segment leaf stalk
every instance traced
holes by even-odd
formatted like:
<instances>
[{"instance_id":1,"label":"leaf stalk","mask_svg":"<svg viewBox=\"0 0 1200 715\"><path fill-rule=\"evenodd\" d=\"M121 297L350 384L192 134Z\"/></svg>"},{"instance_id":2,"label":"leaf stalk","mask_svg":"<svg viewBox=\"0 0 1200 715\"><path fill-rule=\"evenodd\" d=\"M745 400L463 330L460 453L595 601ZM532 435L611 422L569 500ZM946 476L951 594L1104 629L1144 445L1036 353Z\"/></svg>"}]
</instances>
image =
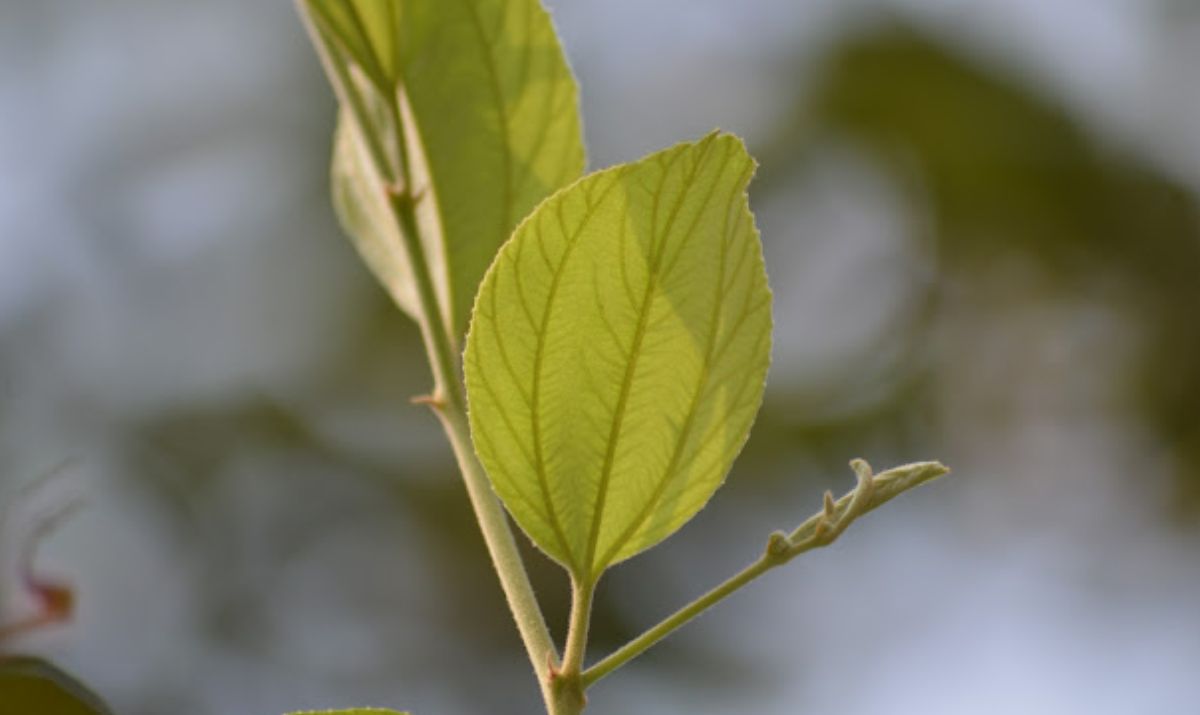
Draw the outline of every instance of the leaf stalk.
<instances>
[{"instance_id":1,"label":"leaf stalk","mask_svg":"<svg viewBox=\"0 0 1200 715\"><path fill-rule=\"evenodd\" d=\"M772 533L761 556L740 572L679 610L583 672L582 681L585 689L639 655L711 607L767 572L790 561L801 553L828 545L837 539L854 520L904 492L947 474L949 470L938 462L922 462L902 466L874 475L866 461L856 459L850 463L858 477L858 484L854 490L835 501L829 491L825 493L823 508L789 534L779 531Z\"/></svg>"},{"instance_id":2,"label":"leaf stalk","mask_svg":"<svg viewBox=\"0 0 1200 715\"><path fill-rule=\"evenodd\" d=\"M583 710L587 703L582 676L582 669L586 652L595 585L595 581L582 581L572 576L572 600L569 631L564 651L562 667L551 672L551 685L555 696L550 715L575 715Z\"/></svg>"}]
</instances>

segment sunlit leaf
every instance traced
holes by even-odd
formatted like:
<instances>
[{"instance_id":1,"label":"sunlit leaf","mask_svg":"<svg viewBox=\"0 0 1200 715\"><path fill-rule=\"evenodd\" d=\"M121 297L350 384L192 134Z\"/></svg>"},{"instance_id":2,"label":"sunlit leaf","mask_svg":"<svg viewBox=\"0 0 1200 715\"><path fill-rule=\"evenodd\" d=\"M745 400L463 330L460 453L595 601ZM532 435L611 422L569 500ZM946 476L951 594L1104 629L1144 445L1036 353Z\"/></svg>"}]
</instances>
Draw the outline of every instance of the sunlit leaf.
<instances>
[{"instance_id":1,"label":"sunlit leaf","mask_svg":"<svg viewBox=\"0 0 1200 715\"><path fill-rule=\"evenodd\" d=\"M760 403L769 359L771 318L769 294L759 240L744 192L755 166L738 138L716 132L698 142L680 145L631 164L593 174L544 202L505 245L481 286L465 356L474 441L495 488L531 539L581 579L593 579L608 566L662 541L696 513L721 483L745 440Z\"/></svg>"},{"instance_id":2,"label":"sunlit leaf","mask_svg":"<svg viewBox=\"0 0 1200 715\"><path fill-rule=\"evenodd\" d=\"M77 681L51 664L39 659L27 657L0 658L0 715L110 715L110 712L98 698Z\"/></svg>"},{"instance_id":3,"label":"sunlit leaf","mask_svg":"<svg viewBox=\"0 0 1200 715\"><path fill-rule=\"evenodd\" d=\"M472 301L484 272L517 223L544 197L578 177L584 158L575 84L547 13L536 0L300 0L344 104L349 90L393 105L385 117L372 113L362 135L340 127L335 165L335 190L343 221L379 278L407 311L413 312L413 289L402 285L413 272L406 265L395 221L388 215L380 178L363 171L362 163L371 157L369 142L390 158L388 170L401 165L394 117L400 117L412 175L409 189L417 198L417 219L422 237L435 239L437 246L424 249L436 283L443 287L441 312L458 336L465 330Z\"/></svg>"}]
</instances>

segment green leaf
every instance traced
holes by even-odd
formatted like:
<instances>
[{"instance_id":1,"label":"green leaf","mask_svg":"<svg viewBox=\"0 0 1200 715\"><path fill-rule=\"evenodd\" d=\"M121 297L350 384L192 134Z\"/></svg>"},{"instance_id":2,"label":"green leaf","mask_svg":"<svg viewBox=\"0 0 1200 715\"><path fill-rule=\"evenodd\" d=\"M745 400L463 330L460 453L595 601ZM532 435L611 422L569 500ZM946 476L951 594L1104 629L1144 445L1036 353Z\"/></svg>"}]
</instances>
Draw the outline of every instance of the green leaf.
<instances>
[{"instance_id":1,"label":"green leaf","mask_svg":"<svg viewBox=\"0 0 1200 715\"><path fill-rule=\"evenodd\" d=\"M720 485L745 440L761 401L770 349L770 298L759 239L744 191L756 166L737 137L715 132L696 143L683 144L632 163L590 175L540 205L502 249L479 290L465 355L472 438L495 488L516 520L538 545L580 579L589 583L611 564L638 553L670 535L697 512Z\"/></svg>"},{"instance_id":2,"label":"green leaf","mask_svg":"<svg viewBox=\"0 0 1200 715\"><path fill-rule=\"evenodd\" d=\"M413 268L406 265L395 218L390 216L382 187L399 181L405 165L413 175L408 189L417 199L417 226L423 238L438 245L425 247L428 269L441 289L439 312L457 337L465 331L471 304L484 272L517 223L543 198L580 176L585 161L575 85L548 15L537 0L300 0L343 105L351 105L351 92L366 106L360 116L344 113L338 133L334 172L335 196L344 224L373 270L405 310L414 313L415 292L410 285ZM388 161L373 174L362 166L380 155ZM373 110L372 103L381 103L390 110L383 116ZM358 132L345 125L359 123Z\"/></svg>"},{"instance_id":3,"label":"green leaf","mask_svg":"<svg viewBox=\"0 0 1200 715\"><path fill-rule=\"evenodd\" d=\"M0 660L0 715L109 715L109 711L99 699L76 680L48 662L30 657L5 657Z\"/></svg>"},{"instance_id":4,"label":"green leaf","mask_svg":"<svg viewBox=\"0 0 1200 715\"><path fill-rule=\"evenodd\" d=\"M334 153L331 168L331 184L334 207L342 226L362 258L399 307L416 320L420 320L420 306L411 266L406 257L401 235L388 204L384 179L374 170L357 126L347 118L347 111L340 114L334 141Z\"/></svg>"}]
</instances>

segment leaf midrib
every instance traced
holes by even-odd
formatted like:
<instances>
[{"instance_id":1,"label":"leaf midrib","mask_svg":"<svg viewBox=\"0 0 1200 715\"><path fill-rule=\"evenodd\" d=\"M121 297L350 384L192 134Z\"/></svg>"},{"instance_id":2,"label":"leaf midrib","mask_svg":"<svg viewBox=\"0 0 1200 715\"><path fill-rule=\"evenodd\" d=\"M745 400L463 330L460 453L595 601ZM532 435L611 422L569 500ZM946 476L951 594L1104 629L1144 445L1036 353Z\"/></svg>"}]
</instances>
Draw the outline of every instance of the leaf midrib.
<instances>
[{"instance_id":1,"label":"leaf midrib","mask_svg":"<svg viewBox=\"0 0 1200 715\"><path fill-rule=\"evenodd\" d=\"M573 552L570 548L556 510L550 490L542 446L540 410L541 381L548 323L563 271L572 253L579 243L578 239L594 212L618 183L622 169L618 167L615 171L612 180L593 204L587 205L583 216L567 241L567 246L553 274L538 328L533 370L533 381L530 398L531 403L530 412L532 437L535 451L535 465L540 488L550 522L570 571L574 573L578 571ZM568 235L562 217L566 195L559 195L555 207L564 236ZM530 230L541 231L541 227L535 222L529 222Z\"/></svg>"},{"instance_id":2,"label":"leaf midrib","mask_svg":"<svg viewBox=\"0 0 1200 715\"><path fill-rule=\"evenodd\" d=\"M716 294L709 318L709 330L706 339L704 361L686 414L669 461L648 502L603 555L598 563L607 564L619 553L626 543L643 525L657 506L677 470L693 427L700 399L707 389L715 354L716 338L720 331L721 308L727 292L724 284L729 248L729 240L722 238ZM730 215L737 210L737 197L739 192L744 190L744 178L740 176L734 187L731 200L728 205L724 223L728 227ZM705 202L710 199L715 190L715 182ZM726 228L727 235L738 226L736 222L733 229Z\"/></svg>"},{"instance_id":3,"label":"leaf midrib","mask_svg":"<svg viewBox=\"0 0 1200 715\"><path fill-rule=\"evenodd\" d=\"M597 498L584 559L588 574L579 574L593 582L596 578L594 558L607 499L608 487L615 461L616 452L620 442L629 395L641 356L642 343L655 289L658 285L660 264L675 221L688 195L688 189L706 159L713 142L711 138L703 144L700 154L696 157L680 194L662 231L661 244L655 246L648 272L637 324L611 425L597 491ZM675 162L685 154L681 151L665 166L655 196L651 227L655 226L662 193Z\"/></svg>"}]
</instances>

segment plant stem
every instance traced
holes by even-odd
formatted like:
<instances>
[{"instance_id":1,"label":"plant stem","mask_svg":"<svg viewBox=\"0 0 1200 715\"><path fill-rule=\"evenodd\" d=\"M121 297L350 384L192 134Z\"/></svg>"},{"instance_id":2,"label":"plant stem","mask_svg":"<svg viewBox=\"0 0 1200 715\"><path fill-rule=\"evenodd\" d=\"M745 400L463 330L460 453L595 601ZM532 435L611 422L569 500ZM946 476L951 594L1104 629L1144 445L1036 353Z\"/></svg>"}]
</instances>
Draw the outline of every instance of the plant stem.
<instances>
[{"instance_id":1,"label":"plant stem","mask_svg":"<svg viewBox=\"0 0 1200 715\"><path fill-rule=\"evenodd\" d=\"M567 676L581 671L585 656L593 598L595 588L594 584L581 582L572 577L572 601L569 630L563 657L562 674Z\"/></svg>"},{"instance_id":2,"label":"plant stem","mask_svg":"<svg viewBox=\"0 0 1200 715\"><path fill-rule=\"evenodd\" d=\"M858 487L835 502L829 492L825 493L824 507L789 534L778 532L773 533L763 554L754 562L737 574L668 617L582 673L582 684L585 689L639 655L664 638L714 605L765 573L790 561L801 553L830 544L857 518L906 491L948 473L948 469L936 462L924 462L901 466L876 475L872 474L868 465L863 460L854 460L851 464L859 478Z\"/></svg>"},{"instance_id":3,"label":"plant stem","mask_svg":"<svg viewBox=\"0 0 1200 715\"><path fill-rule=\"evenodd\" d=\"M433 396L428 402L440 419L455 456L488 551L549 709L553 700L550 687L551 669L559 657L516 544L513 533L499 499L492 490L485 471L475 453L470 435L465 394L455 342L440 310L432 278L424 252L409 181L410 171L406 159L402 157L404 193L391 195L391 204L401 226L401 232L417 284L422 316L422 332L435 384ZM398 108L393 107L392 115L399 126L401 121ZM398 142L403 145L403 135Z\"/></svg>"},{"instance_id":4,"label":"plant stem","mask_svg":"<svg viewBox=\"0 0 1200 715\"><path fill-rule=\"evenodd\" d=\"M588 687L642 653L674 631L706 610L775 566L764 554L761 558L723 583L679 610L585 671L582 676L584 688Z\"/></svg>"},{"instance_id":5,"label":"plant stem","mask_svg":"<svg viewBox=\"0 0 1200 715\"><path fill-rule=\"evenodd\" d=\"M341 104L349 109L376 171L388 182L388 205L402 237L404 253L418 288L420 326L435 384L433 395L426 400L439 417L454 452L484 540L539 683L547 707L553 713L555 695L551 683L558 656L504 512L473 449L467 417L467 408L455 340L443 316L415 215L415 202L401 116L396 92L387 98L390 114L396 124L398 157L392 162L373 134L365 105L353 81L337 35L313 0L296 0Z\"/></svg>"},{"instance_id":6,"label":"plant stem","mask_svg":"<svg viewBox=\"0 0 1200 715\"><path fill-rule=\"evenodd\" d=\"M410 258L421 304L423 337L435 383L434 395L428 402L440 419L455 456L488 551L539 683L548 709L552 708L551 669L558 656L502 506L492 490L485 471L475 454L470 435L465 394L454 340L440 310L433 282L425 256L407 176L412 176L406 162L402 162L405 173L403 194L391 195L393 210L399 221L407 253ZM393 115L399 123L399 111L394 109Z\"/></svg>"},{"instance_id":7,"label":"plant stem","mask_svg":"<svg viewBox=\"0 0 1200 715\"><path fill-rule=\"evenodd\" d=\"M572 575L572 601L569 630L564 651L562 667L553 674L552 681L553 701L550 708L551 715L578 715L586 705L586 700L582 678L582 668L585 657L595 584L594 581L581 581Z\"/></svg>"},{"instance_id":8,"label":"plant stem","mask_svg":"<svg viewBox=\"0 0 1200 715\"><path fill-rule=\"evenodd\" d=\"M471 444L465 412L448 402L444 407L436 410L454 451L473 508L494 566L546 701L549 708L552 669L558 661L557 650L552 640L501 504L492 491L484 470L476 457Z\"/></svg>"}]
</instances>

